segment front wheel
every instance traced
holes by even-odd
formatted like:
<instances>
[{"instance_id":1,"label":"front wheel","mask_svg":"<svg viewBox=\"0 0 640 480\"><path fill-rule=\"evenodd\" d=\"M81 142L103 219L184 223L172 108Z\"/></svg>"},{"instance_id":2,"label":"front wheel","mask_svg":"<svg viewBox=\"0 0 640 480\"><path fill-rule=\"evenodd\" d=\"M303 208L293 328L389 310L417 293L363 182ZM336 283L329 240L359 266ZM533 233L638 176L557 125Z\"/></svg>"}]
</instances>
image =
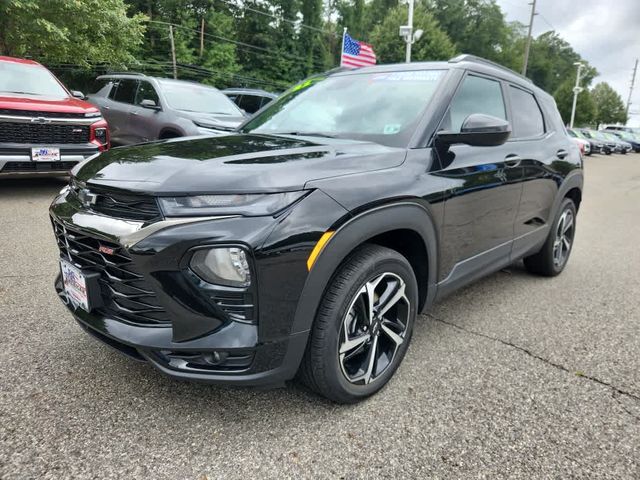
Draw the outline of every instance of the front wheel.
<instances>
[{"instance_id":1,"label":"front wheel","mask_svg":"<svg viewBox=\"0 0 640 480\"><path fill-rule=\"evenodd\" d=\"M574 243L576 223L576 208L574 203L570 198L565 198L562 203L545 243L539 252L531 256L524 258L524 262L525 266L530 272L546 276L555 276L561 273L567 264Z\"/></svg>"},{"instance_id":2,"label":"front wheel","mask_svg":"<svg viewBox=\"0 0 640 480\"><path fill-rule=\"evenodd\" d=\"M303 382L320 394L338 403L353 403L375 393L387 384L402 361L410 341L416 314L418 294L416 278L409 262L396 251L375 245L364 245L348 257L339 268L326 290L315 320L310 339L300 370L300 376Z\"/></svg>"}]
</instances>

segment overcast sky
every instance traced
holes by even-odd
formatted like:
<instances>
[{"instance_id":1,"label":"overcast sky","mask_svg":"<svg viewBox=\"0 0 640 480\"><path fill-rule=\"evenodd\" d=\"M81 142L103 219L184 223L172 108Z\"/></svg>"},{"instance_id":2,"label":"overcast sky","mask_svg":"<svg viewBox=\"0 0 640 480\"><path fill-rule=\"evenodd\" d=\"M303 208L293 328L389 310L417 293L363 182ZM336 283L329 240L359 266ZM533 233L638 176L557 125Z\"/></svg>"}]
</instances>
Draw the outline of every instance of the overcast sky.
<instances>
[{"instance_id":1,"label":"overcast sky","mask_svg":"<svg viewBox=\"0 0 640 480\"><path fill-rule=\"evenodd\" d=\"M640 0L537 0L536 9L539 14L534 18L534 37L549 30L555 30L564 39L570 43L577 52L599 71L600 75L595 79L592 86L601 81L606 81L618 92L626 104L635 59L640 57ZM516 20L528 25L530 13L530 0L496 0L506 14L508 21ZM640 66L632 98L630 123L640 127Z\"/></svg>"}]
</instances>

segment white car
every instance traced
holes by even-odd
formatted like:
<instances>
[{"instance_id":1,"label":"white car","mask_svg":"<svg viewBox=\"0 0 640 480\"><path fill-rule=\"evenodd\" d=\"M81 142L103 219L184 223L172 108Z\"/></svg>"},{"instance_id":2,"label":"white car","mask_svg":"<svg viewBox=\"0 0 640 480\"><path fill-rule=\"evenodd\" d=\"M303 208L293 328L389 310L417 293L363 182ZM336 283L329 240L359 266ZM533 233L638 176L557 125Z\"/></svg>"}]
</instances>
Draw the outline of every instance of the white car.
<instances>
[{"instance_id":1,"label":"white car","mask_svg":"<svg viewBox=\"0 0 640 480\"><path fill-rule=\"evenodd\" d=\"M581 153L584 155L590 155L591 153L591 147L590 142L584 139L576 137L571 137L572 140L577 144L580 149Z\"/></svg>"}]
</instances>

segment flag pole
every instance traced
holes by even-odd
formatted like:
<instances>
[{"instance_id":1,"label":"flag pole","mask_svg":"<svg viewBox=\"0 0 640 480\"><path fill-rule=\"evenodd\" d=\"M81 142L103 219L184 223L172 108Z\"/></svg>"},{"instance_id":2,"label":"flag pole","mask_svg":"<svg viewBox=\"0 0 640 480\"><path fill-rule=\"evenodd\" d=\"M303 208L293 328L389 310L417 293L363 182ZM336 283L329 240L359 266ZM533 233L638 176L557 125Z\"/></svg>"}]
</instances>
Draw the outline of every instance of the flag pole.
<instances>
[{"instance_id":1,"label":"flag pole","mask_svg":"<svg viewBox=\"0 0 640 480\"><path fill-rule=\"evenodd\" d=\"M340 57L340 66L343 66L343 54L344 50L345 36L347 32L347 27L344 27L343 32L341 48Z\"/></svg>"}]
</instances>

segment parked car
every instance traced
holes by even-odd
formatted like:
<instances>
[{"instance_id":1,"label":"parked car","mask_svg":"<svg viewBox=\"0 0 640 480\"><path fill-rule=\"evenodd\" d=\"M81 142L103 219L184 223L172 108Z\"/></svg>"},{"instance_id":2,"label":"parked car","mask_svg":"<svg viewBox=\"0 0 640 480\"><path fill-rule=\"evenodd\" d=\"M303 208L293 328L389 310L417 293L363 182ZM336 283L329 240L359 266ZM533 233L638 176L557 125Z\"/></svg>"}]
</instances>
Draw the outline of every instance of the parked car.
<instances>
[{"instance_id":1,"label":"parked car","mask_svg":"<svg viewBox=\"0 0 640 480\"><path fill-rule=\"evenodd\" d=\"M571 129L567 129L567 133L572 139L579 147L582 154L587 155L591 155L591 142L583 137L580 132L577 132Z\"/></svg>"},{"instance_id":2,"label":"parked car","mask_svg":"<svg viewBox=\"0 0 640 480\"><path fill-rule=\"evenodd\" d=\"M617 125L602 125L600 130L605 130L609 131L613 130L618 131L622 131L638 135L639 133L640 135L640 128L636 127L632 127Z\"/></svg>"},{"instance_id":3,"label":"parked car","mask_svg":"<svg viewBox=\"0 0 640 480\"><path fill-rule=\"evenodd\" d=\"M271 102L279 96L279 95L262 90L242 88L230 88L221 91L226 95L244 111L249 114L253 114Z\"/></svg>"},{"instance_id":4,"label":"parked car","mask_svg":"<svg viewBox=\"0 0 640 480\"><path fill-rule=\"evenodd\" d=\"M617 153L626 154L632 150L631 144L622 140L618 137L608 132L602 131L600 132L608 141L615 143L615 152Z\"/></svg>"},{"instance_id":5,"label":"parked car","mask_svg":"<svg viewBox=\"0 0 640 480\"><path fill-rule=\"evenodd\" d=\"M0 176L43 175L65 175L79 162L109 147L108 127L97 108L82 100L84 96L81 92L68 90L50 71L36 61L0 56Z\"/></svg>"},{"instance_id":6,"label":"parked car","mask_svg":"<svg viewBox=\"0 0 640 480\"><path fill-rule=\"evenodd\" d=\"M447 62L398 64L327 72L295 86L229 136L177 139L111 150L75 169L69 187L54 199L50 212L60 252L61 274L55 282L56 291L78 323L97 339L176 378L237 385L280 384L297 374L313 389L336 402L355 402L375 393L389 381L405 356L418 313L429 309L434 301L481 277L521 259L531 272L552 277L563 272L573 245L583 183L582 158L565 131L553 98L520 75L477 57L463 55Z\"/></svg>"},{"instance_id":7,"label":"parked car","mask_svg":"<svg viewBox=\"0 0 640 480\"><path fill-rule=\"evenodd\" d=\"M570 136L588 141L590 145L589 149L591 153L607 153L608 148L603 141L597 138L588 136L580 129L575 128L573 129L567 129Z\"/></svg>"},{"instance_id":8,"label":"parked car","mask_svg":"<svg viewBox=\"0 0 640 480\"><path fill-rule=\"evenodd\" d=\"M603 153L609 155L616 151L616 143L608 139L600 132L585 128L580 129L576 129L592 142L592 151L594 151L594 147L599 144L599 153Z\"/></svg>"},{"instance_id":9,"label":"parked car","mask_svg":"<svg viewBox=\"0 0 640 480\"><path fill-rule=\"evenodd\" d=\"M135 73L103 75L97 78L93 91L88 97L90 102L98 106L111 126L111 136L114 144L127 145L155 140L186 136L224 134L231 131L243 121L244 115L238 107L216 88L194 82L153 77Z\"/></svg>"},{"instance_id":10,"label":"parked car","mask_svg":"<svg viewBox=\"0 0 640 480\"><path fill-rule=\"evenodd\" d=\"M604 131L615 135L622 140L630 144L635 153L640 153L640 135L631 133L627 131L619 130L606 130Z\"/></svg>"}]
</instances>

